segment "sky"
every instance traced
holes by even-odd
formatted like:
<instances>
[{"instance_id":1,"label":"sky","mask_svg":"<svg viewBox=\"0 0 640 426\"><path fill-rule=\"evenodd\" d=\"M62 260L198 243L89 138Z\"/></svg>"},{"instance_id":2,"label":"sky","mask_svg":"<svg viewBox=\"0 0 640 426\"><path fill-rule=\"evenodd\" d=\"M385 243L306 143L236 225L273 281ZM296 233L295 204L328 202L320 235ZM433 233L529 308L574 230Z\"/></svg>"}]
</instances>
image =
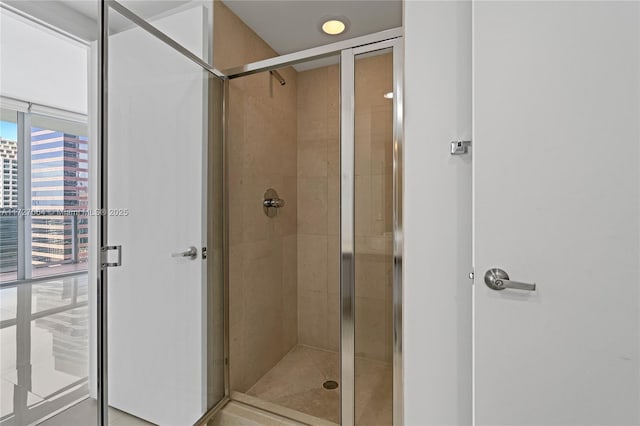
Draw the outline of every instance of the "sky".
<instances>
[{"instance_id":1,"label":"sky","mask_svg":"<svg viewBox=\"0 0 640 426\"><path fill-rule=\"evenodd\" d=\"M9 122L5 121L0 121L0 137L11 140L16 141L17 139L17 127L16 123Z\"/></svg>"}]
</instances>

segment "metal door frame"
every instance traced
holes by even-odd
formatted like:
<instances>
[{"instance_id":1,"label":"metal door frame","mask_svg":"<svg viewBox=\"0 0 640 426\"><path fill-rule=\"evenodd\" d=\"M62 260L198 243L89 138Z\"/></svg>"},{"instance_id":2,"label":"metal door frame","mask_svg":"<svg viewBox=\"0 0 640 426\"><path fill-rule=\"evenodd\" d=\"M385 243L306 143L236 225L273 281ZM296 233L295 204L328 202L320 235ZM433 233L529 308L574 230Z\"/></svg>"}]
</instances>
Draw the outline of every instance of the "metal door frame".
<instances>
[{"instance_id":1,"label":"metal door frame","mask_svg":"<svg viewBox=\"0 0 640 426\"><path fill-rule=\"evenodd\" d=\"M108 212L108 142L108 59L109 9L114 10L203 68L217 78L227 80L339 54L341 58L341 136L340 140L341 194L341 258L340 262L341 290L341 425L350 426L355 424L355 372L354 368L355 352L354 313L355 291L354 224L355 162L354 117L355 55L388 48L393 50L393 268L393 425L403 424L403 344L402 340L403 272L402 264L403 252L402 227L403 179L403 29L396 28L248 64L221 72L115 0L100 0L100 33L98 45L99 92L97 162L100 168L97 178L98 209ZM98 260L97 289L97 381L98 425L108 425L108 370L107 307L108 269ZM206 424L230 399L228 351L229 326L228 319L228 263L225 255L224 264L225 319L224 332L225 355L224 380L225 397L201 417L196 424ZM223 142L224 170L223 194L224 204L224 246L226 255L228 244L228 180L227 143L228 81L226 81L223 98ZM98 248L108 246L108 224L105 216L98 215Z\"/></svg>"},{"instance_id":2,"label":"metal door frame","mask_svg":"<svg viewBox=\"0 0 640 426\"><path fill-rule=\"evenodd\" d=\"M108 55L109 41L109 11L113 10L195 63L214 77L221 80L228 79L222 73L139 16L115 0L100 0L99 13L100 20L98 46L98 68L99 72L98 85L98 126L97 160L100 170L97 174L97 191L98 209L103 213L108 211L108 76L109 59ZM99 258L97 264L97 354L97 426L107 426L109 405L108 396L108 268L103 256L108 252L105 248L110 247L108 237L108 223L107 216L100 214L97 221ZM228 364L225 364L225 392L223 398L203 414L196 424L205 423L230 399L227 384ZM225 305L224 345L225 359L228 359L227 322L227 305ZM203 180L206 189L207 174L203 174ZM208 230L204 229L205 236ZM207 273L205 280L209 278ZM225 101L223 96L223 106Z\"/></svg>"},{"instance_id":3,"label":"metal door frame","mask_svg":"<svg viewBox=\"0 0 640 426\"><path fill-rule=\"evenodd\" d=\"M355 309L356 305L355 274L356 261L355 244L355 61L357 55L392 48L393 62L393 256L392 320L393 388L393 425L403 425L403 354L402 329L403 310L402 267L403 250L402 231L403 222L402 218L403 192L402 178L403 168L403 41L401 37L362 46L346 49L341 52L341 130L340 134L341 168L341 263L340 267L341 281L341 405L341 424L347 426L355 425Z\"/></svg>"},{"instance_id":4,"label":"metal door frame","mask_svg":"<svg viewBox=\"0 0 640 426\"><path fill-rule=\"evenodd\" d=\"M393 340L393 425L403 425L403 307L403 208L403 75L403 48L402 27L389 30L256 62L221 71L228 79L232 79L336 55L341 55L340 78L341 128L340 132L341 172L340 264L341 324L341 424L347 426L355 425L355 344L354 311L355 304L354 207L355 183L354 175L355 155L354 122L355 113L354 94L355 74L355 56L361 54L392 47L393 55L393 212Z\"/></svg>"}]
</instances>

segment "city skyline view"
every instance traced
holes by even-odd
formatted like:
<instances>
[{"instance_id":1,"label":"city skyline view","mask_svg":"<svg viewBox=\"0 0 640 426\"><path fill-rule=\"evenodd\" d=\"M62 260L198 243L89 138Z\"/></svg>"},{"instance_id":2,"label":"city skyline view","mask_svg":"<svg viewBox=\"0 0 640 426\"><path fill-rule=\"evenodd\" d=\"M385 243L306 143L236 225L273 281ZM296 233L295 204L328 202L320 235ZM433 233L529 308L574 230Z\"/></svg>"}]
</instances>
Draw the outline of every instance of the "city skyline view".
<instances>
[{"instance_id":1,"label":"city skyline view","mask_svg":"<svg viewBox=\"0 0 640 426\"><path fill-rule=\"evenodd\" d=\"M0 122L0 164L1 168L0 197L2 240L2 251L0 255L0 272L3 281L17 280L18 224L18 207L28 211L31 230L31 239L28 243L30 247L33 271L48 275L62 272L62 270L42 270L41 268L70 264L83 264L88 258L88 218L84 211L88 206L88 138L84 135L76 135L63 131L32 126L29 133L30 159L30 179L26 185L18 183L18 122L4 121ZM18 204L18 194L21 187L30 187L30 196L23 207ZM47 117L47 123L55 124L56 120Z\"/></svg>"}]
</instances>

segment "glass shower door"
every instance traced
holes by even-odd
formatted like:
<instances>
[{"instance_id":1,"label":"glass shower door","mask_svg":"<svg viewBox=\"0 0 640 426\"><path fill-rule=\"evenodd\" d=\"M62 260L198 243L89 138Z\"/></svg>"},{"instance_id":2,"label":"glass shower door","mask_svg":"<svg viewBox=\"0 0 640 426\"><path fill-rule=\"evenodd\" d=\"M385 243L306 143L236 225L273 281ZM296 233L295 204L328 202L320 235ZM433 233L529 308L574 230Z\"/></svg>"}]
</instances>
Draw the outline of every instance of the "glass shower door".
<instances>
[{"instance_id":1,"label":"glass shower door","mask_svg":"<svg viewBox=\"0 0 640 426\"><path fill-rule=\"evenodd\" d=\"M395 39L343 51L342 57L341 213L342 384L342 425L379 425L402 424L401 396L400 392L402 381L401 350L401 258L401 158L402 83L401 78L401 40Z\"/></svg>"},{"instance_id":2,"label":"glass shower door","mask_svg":"<svg viewBox=\"0 0 640 426\"><path fill-rule=\"evenodd\" d=\"M103 263L110 263L106 288L108 304L106 359L108 368L108 402L112 424L122 424L123 418L164 425L193 424L224 397L224 371L222 267L221 174L222 165L220 124L214 118L221 113L222 81L201 66L188 52L206 52L206 8L199 6L162 11L162 18L151 20L151 25L116 3L109 3L107 139L108 165L103 180L107 206L103 214ZM181 43L173 42L154 28L161 28Z\"/></svg>"},{"instance_id":3,"label":"glass shower door","mask_svg":"<svg viewBox=\"0 0 640 426\"><path fill-rule=\"evenodd\" d=\"M393 308L393 120L393 52L391 48L355 55L354 119L355 161L355 315L355 409L356 425L392 425L392 368L393 346L392 342Z\"/></svg>"}]
</instances>

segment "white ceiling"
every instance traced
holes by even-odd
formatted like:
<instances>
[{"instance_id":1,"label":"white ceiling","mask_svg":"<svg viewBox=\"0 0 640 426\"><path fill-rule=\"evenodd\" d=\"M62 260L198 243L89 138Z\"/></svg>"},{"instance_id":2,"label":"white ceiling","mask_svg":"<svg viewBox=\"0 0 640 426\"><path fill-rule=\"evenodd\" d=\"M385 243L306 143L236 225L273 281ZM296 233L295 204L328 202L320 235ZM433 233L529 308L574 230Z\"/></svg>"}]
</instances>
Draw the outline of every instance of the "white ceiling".
<instances>
[{"instance_id":1,"label":"white ceiling","mask_svg":"<svg viewBox=\"0 0 640 426\"><path fill-rule=\"evenodd\" d=\"M221 0L279 54L285 54L401 26L402 22L402 0ZM94 40L98 37L96 20L98 13L96 0L30 0L3 0L8 4L86 40ZM209 3L213 0L119 0L127 7L144 18L149 18L189 3ZM326 17L347 17L348 27L343 34L336 36L325 35L319 28ZM320 61L297 65L296 69L303 70L338 62L333 58L326 58ZM112 28L117 31L120 26L124 28L129 24L117 16L113 16Z\"/></svg>"},{"instance_id":2,"label":"white ceiling","mask_svg":"<svg viewBox=\"0 0 640 426\"><path fill-rule=\"evenodd\" d=\"M284 54L293 52L401 26L402 22L402 0L327 0L323 1L313 0L222 0L230 9L275 50L280 54ZM324 17L341 16L346 17L350 24L347 30L343 34L336 36L327 35L321 32L320 27Z\"/></svg>"}]
</instances>

